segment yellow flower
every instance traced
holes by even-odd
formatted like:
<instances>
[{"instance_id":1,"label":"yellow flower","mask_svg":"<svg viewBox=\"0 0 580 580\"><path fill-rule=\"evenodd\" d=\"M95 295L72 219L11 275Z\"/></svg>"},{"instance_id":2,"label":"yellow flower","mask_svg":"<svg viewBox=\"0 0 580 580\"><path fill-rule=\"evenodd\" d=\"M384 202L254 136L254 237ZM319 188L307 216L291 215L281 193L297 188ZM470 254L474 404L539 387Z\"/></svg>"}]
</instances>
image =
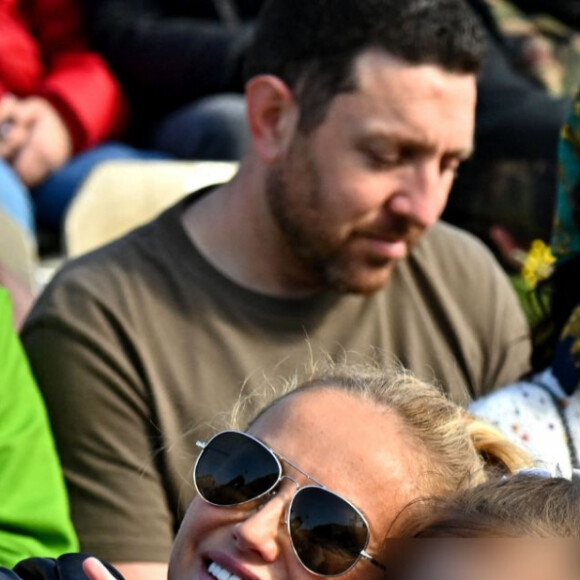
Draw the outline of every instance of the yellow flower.
<instances>
[{"instance_id":1,"label":"yellow flower","mask_svg":"<svg viewBox=\"0 0 580 580\"><path fill-rule=\"evenodd\" d=\"M528 253L521 272L523 278L531 289L535 288L539 282L549 277L553 270L553 265L556 260L552 253L550 246L546 245L542 240L534 240Z\"/></svg>"}]
</instances>

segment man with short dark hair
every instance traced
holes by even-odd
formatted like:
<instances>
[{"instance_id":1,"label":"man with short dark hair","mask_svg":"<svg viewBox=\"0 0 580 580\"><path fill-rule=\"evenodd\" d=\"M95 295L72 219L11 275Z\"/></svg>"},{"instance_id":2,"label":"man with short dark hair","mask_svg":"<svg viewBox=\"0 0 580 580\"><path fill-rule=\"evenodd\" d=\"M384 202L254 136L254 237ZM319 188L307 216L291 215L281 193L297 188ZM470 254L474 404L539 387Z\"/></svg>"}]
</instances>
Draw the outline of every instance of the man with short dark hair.
<instances>
[{"instance_id":1,"label":"man with short dark hair","mask_svg":"<svg viewBox=\"0 0 580 580\"><path fill-rule=\"evenodd\" d=\"M267 376L286 376L302 368L306 359L376 356L390 363L396 357L422 378L439 380L455 399L484 392L520 376L528 367L529 343L525 322L506 278L480 243L448 226L437 224L458 166L472 151L477 74L483 54L483 34L462 0L346 0L342 2L270 0L262 14L247 64L246 102L253 143L236 176L227 184L191 195L150 224L64 268L41 298L24 329L24 342L47 401L68 480L73 514L83 549L114 562L127 578L162 578L172 539L192 493L189 477L195 440L204 434L204 425Z\"/></svg>"}]
</instances>

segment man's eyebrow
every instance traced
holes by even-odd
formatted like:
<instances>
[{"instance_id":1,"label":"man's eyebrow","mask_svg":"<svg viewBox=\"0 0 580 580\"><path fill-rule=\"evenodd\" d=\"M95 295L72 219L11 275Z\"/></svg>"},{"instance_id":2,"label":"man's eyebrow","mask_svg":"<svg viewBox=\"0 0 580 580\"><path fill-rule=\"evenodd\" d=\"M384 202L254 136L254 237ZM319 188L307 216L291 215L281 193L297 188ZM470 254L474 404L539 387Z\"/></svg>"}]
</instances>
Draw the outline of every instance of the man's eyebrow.
<instances>
[{"instance_id":1,"label":"man's eyebrow","mask_svg":"<svg viewBox=\"0 0 580 580\"><path fill-rule=\"evenodd\" d=\"M465 148L457 149L450 151L445 155L459 158L462 162L468 159L474 154L474 146L470 146Z\"/></svg>"},{"instance_id":2,"label":"man's eyebrow","mask_svg":"<svg viewBox=\"0 0 580 580\"><path fill-rule=\"evenodd\" d=\"M366 146L390 146L395 145L399 148L414 151L419 151L427 153L432 153L437 150L434 145L424 140L404 135L400 133L393 132L388 134L378 133L369 134L360 136L358 140L359 145ZM467 147L455 149L444 152L447 157L456 157L462 160L466 160L473 155L474 149L473 144Z\"/></svg>"}]
</instances>

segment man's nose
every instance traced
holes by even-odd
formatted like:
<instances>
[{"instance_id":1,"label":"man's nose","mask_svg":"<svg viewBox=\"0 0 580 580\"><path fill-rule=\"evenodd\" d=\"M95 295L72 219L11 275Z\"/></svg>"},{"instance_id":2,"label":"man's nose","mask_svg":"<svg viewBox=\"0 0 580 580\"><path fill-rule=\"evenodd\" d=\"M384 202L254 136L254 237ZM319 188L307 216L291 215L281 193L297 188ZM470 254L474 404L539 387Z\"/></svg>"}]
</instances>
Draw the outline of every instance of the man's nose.
<instances>
[{"instance_id":1,"label":"man's nose","mask_svg":"<svg viewBox=\"0 0 580 580\"><path fill-rule=\"evenodd\" d=\"M429 228L438 220L445 206L453 180L449 175L442 173L438 163L434 161L426 161L408 168L406 173L402 178L401 188L388 200L388 204L390 212L411 221L421 228Z\"/></svg>"},{"instance_id":2,"label":"man's nose","mask_svg":"<svg viewBox=\"0 0 580 580\"><path fill-rule=\"evenodd\" d=\"M273 562L278 558L281 548L281 535L282 523L284 522L287 508L295 490L293 482L287 482L281 486L280 490L272 497L262 504L245 519L234 526L233 533L235 543L239 550L253 553L265 562Z\"/></svg>"}]
</instances>

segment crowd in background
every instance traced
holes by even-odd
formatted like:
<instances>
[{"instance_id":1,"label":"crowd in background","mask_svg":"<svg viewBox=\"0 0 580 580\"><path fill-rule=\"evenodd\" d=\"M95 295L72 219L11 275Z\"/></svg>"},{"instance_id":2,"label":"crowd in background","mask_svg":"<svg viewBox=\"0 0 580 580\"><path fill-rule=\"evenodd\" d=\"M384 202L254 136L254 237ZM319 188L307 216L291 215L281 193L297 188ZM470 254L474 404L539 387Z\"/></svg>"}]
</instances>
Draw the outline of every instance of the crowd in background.
<instances>
[{"instance_id":1,"label":"crowd in background","mask_svg":"<svg viewBox=\"0 0 580 580\"><path fill-rule=\"evenodd\" d=\"M2 4L3 31L0 70L2 183L0 205L32 232L59 234L66 208L93 167L107 160L160 158L240 160L249 143L243 96L243 59L262 0L179 2L84 1L64 0L46 5L41 1L28 4L13 0ZM580 68L578 8L571 2L552 3L499 0L468 0L488 33L488 60L480 79L475 156L462 168L444 217L476 234L491 245L507 266L513 265L513 246L525 248L534 237L548 238L555 195L556 141Z\"/></svg>"}]
</instances>

